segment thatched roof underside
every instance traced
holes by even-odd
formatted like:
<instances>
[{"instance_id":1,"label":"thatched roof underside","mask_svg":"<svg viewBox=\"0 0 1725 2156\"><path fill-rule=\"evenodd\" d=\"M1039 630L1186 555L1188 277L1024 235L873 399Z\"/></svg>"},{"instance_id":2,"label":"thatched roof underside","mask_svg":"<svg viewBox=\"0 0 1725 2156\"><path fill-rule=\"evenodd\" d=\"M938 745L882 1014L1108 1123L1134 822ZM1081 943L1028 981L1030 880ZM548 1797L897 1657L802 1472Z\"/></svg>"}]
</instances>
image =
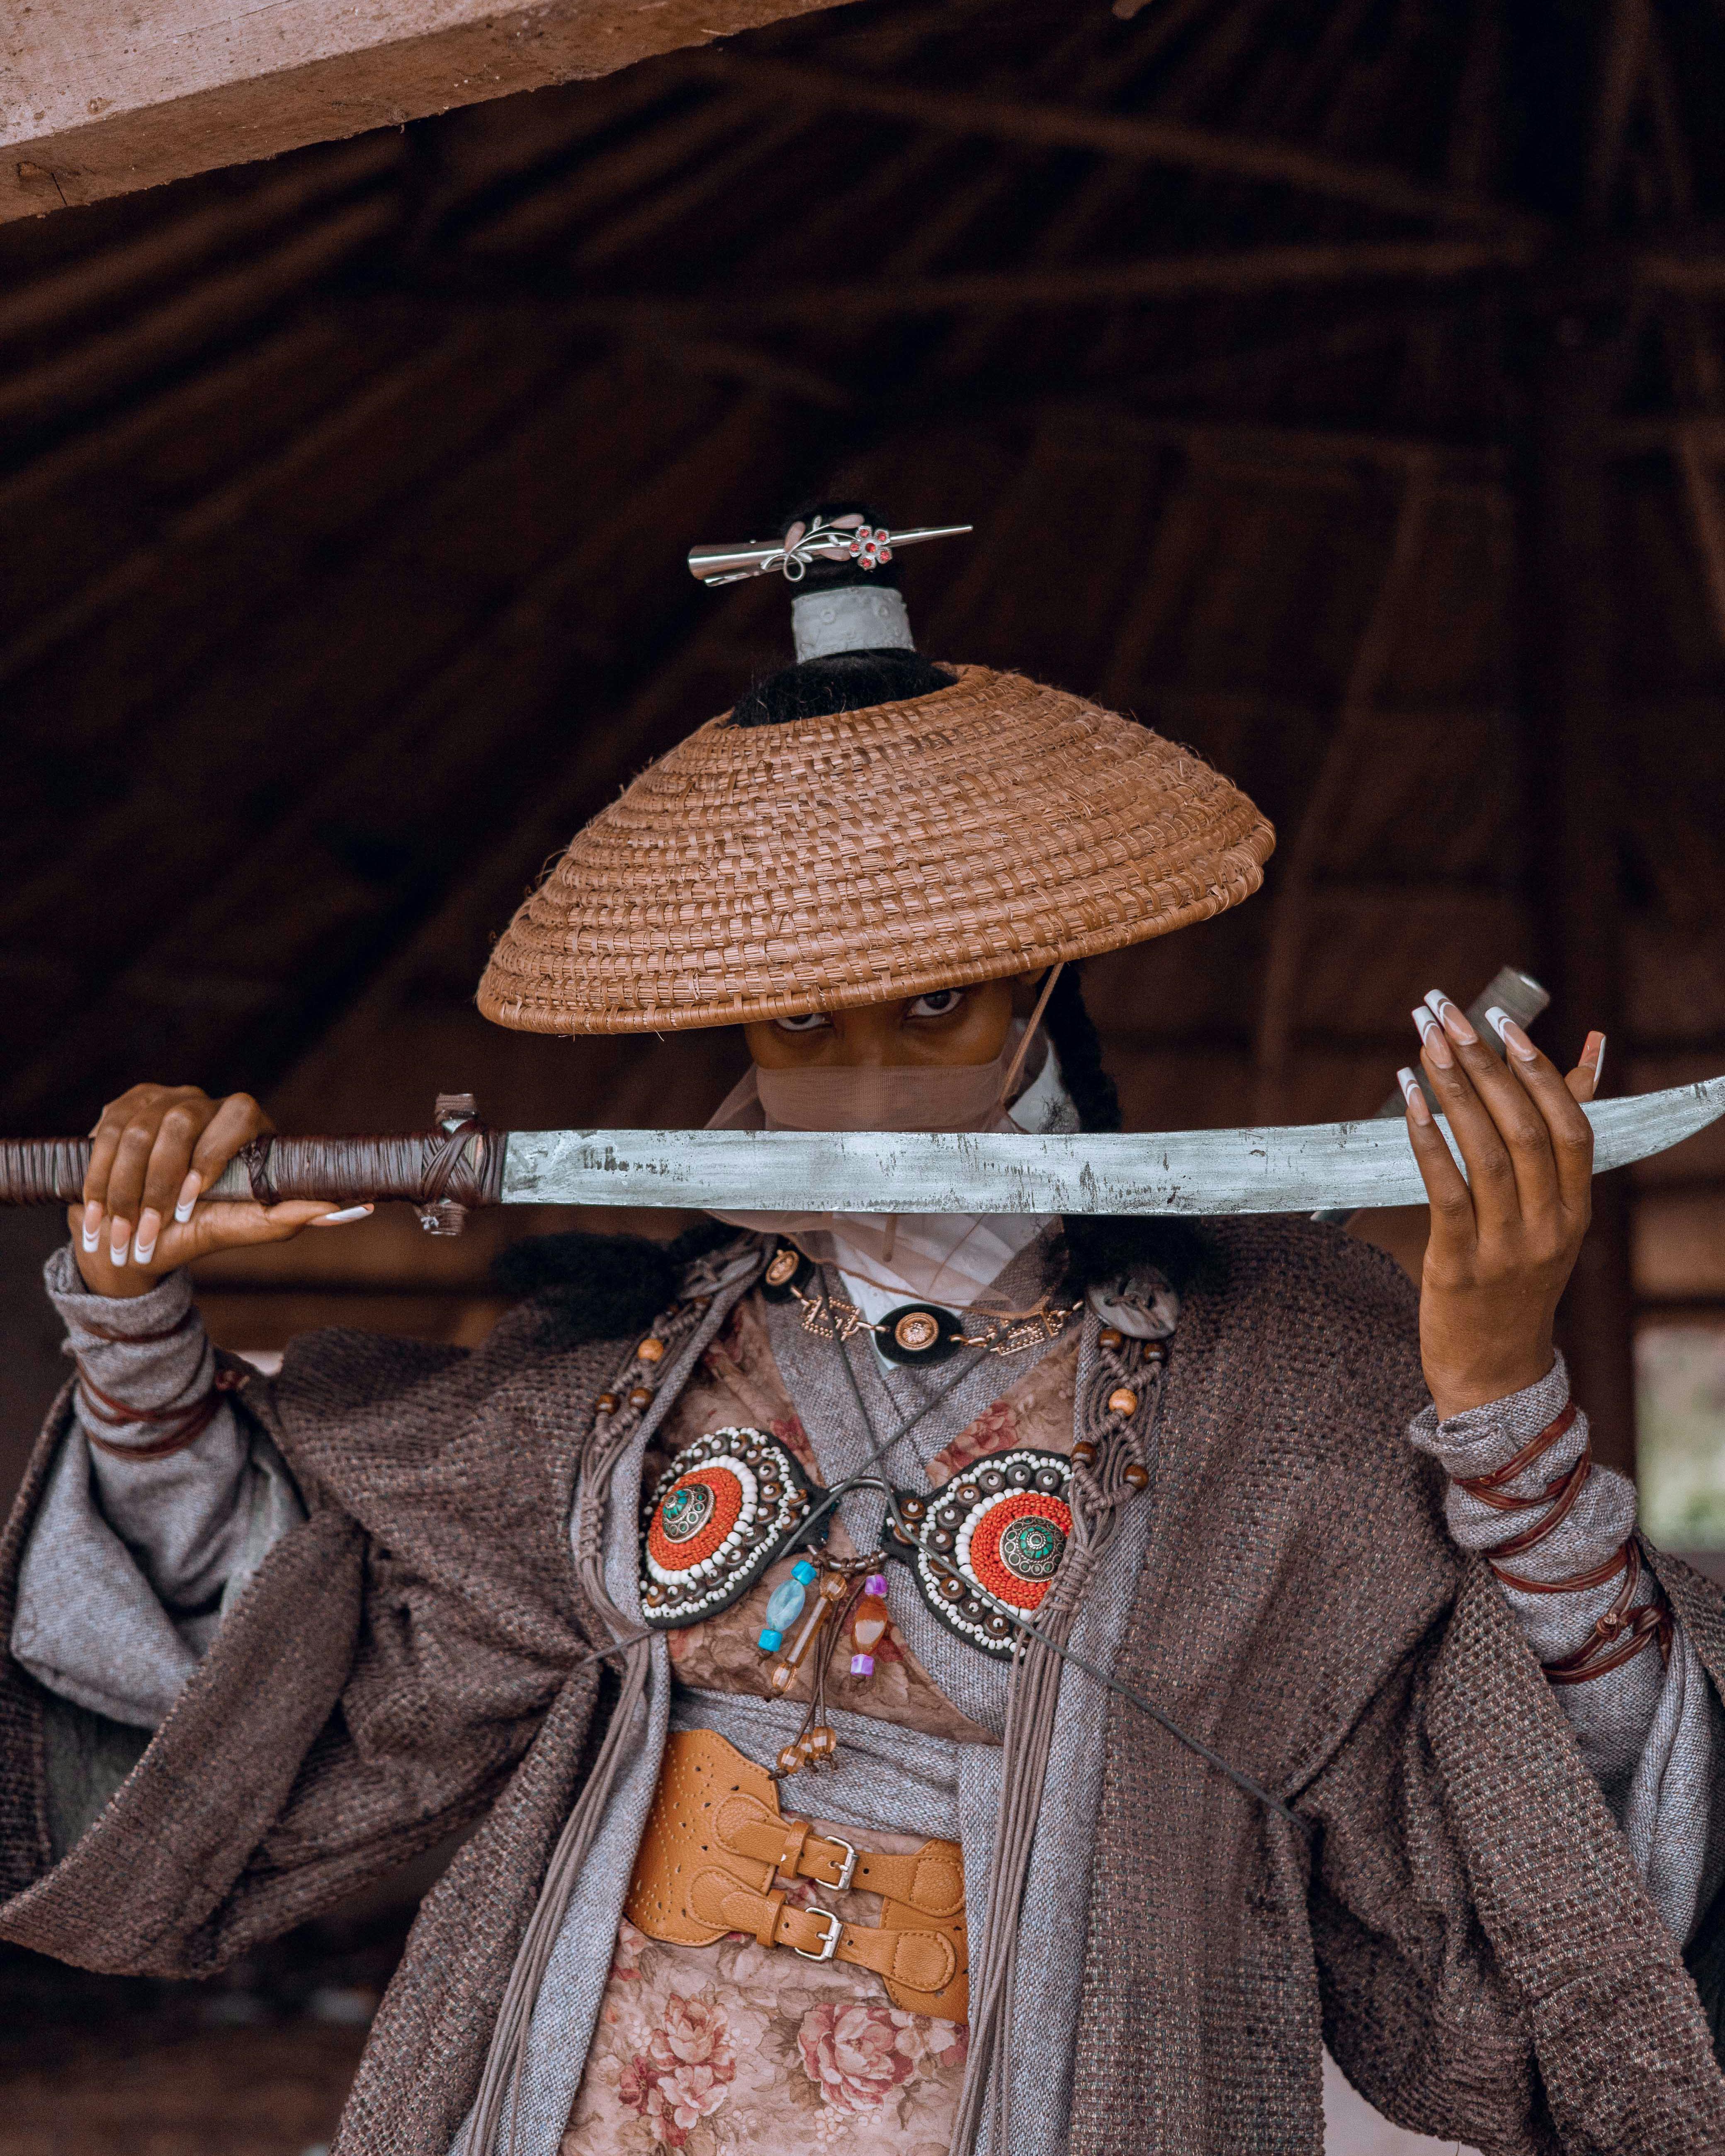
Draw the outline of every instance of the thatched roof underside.
<instances>
[{"instance_id":1,"label":"thatched roof underside","mask_svg":"<svg viewBox=\"0 0 1725 2156\"><path fill-rule=\"evenodd\" d=\"M1725 1065L1724 508L1717 482L1725 9L1397 0L1162 0L1127 20L1064 0L845 8L733 43L0 233L1 789L8 826L0 947L8 1036L0 1128L73 1129L141 1075L254 1088L298 1129L417 1123L438 1090L472 1087L499 1124L701 1121L736 1065L724 1036L572 1046L494 1033L470 1004L489 942L548 855L646 760L786 655L783 587L702 593L680 566L690 542L757 535L814 484L859 488L899 521L973 521L978 536L904 558L923 646L1089 691L1195 745L1250 790L1282 834L1265 896L1217 924L1094 966L1090 978L1132 1121L1163 1126L1369 1111L1410 1049L1409 1004L1433 983L1468 998L1504 960L1553 977L1558 1042L1608 1023L1617 1082L1645 1088ZM234 1270L214 1309L228 1336L264 1343L311 1317L470 1332L491 1230L437 1246L403 1220ZM1596 1270L1621 1333L1630 1230L1641 1303L1712 1307L1725 1297L1717 1142L1658 1163L1613 1216Z\"/></svg>"}]
</instances>

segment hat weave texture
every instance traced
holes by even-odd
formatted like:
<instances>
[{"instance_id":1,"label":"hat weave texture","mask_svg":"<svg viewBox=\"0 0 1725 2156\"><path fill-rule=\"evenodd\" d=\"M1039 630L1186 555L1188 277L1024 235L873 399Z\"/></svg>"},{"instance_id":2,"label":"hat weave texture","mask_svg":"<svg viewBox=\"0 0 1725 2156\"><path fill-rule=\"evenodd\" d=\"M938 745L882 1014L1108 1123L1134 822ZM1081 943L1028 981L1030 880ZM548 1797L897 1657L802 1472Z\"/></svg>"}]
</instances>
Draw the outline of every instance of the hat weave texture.
<instances>
[{"instance_id":1,"label":"hat weave texture","mask_svg":"<svg viewBox=\"0 0 1725 2156\"><path fill-rule=\"evenodd\" d=\"M601 1034L695 1028L851 1007L1007 975L1122 947L1213 916L1256 891L1275 834L1250 800L1199 758L1132 721L1019 676L963 666L952 686L920 698L837 715L742 729L716 718L675 747L581 831L497 942L478 992L480 1011L501 1024L538 1033Z\"/></svg>"}]
</instances>

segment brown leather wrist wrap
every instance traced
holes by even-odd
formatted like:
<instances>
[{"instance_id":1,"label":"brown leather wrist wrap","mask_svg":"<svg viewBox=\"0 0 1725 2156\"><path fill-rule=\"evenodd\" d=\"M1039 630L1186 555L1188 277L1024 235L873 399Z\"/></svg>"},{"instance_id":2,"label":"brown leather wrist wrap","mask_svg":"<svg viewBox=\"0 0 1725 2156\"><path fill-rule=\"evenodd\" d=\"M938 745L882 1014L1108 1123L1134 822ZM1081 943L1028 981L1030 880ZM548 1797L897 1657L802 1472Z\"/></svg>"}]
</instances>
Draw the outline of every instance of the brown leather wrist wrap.
<instances>
[{"instance_id":1,"label":"brown leather wrist wrap","mask_svg":"<svg viewBox=\"0 0 1725 2156\"><path fill-rule=\"evenodd\" d=\"M1552 1580L1536 1580L1509 1570L1502 1560L1523 1555L1553 1532L1571 1512L1593 1469L1590 1442L1571 1467L1531 1496L1512 1496L1505 1488L1558 1442L1573 1425L1579 1410L1572 1401L1508 1461L1488 1474L1457 1480L1458 1487L1497 1511L1547 1511L1532 1525L1487 1552L1487 1562L1501 1584L1519 1593L1548 1594L1585 1591L1623 1573L1624 1584L1577 1650L1543 1666L1550 1683L1564 1686L1585 1682L1621 1666L1656 1640L1663 1659L1669 1661L1673 1634L1673 1621L1662 1597L1631 1610L1643 1570L1639 1547L1631 1535L1609 1558L1582 1572Z\"/></svg>"},{"instance_id":2,"label":"brown leather wrist wrap","mask_svg":"<svg viewBox=\"0 0 1725 2156\"><path fill-rule=\"evenodd\" d=\"M968 2015L968 1960L962 1854L955 1843L937 1840L907 1855L871 1853L814 1834L809 1820L781 1815L773 1779L714 1732L696 1730L670 1736L624 1908L629 1921L649 1938L682 1944L711 1945L730 1931L750 1933L764 1947L784 1946L809 1957L868 1968L880 1975L895 2006L940 2019L962 2022ZM830 1912L789 1902L781 1877L868 1892L882 1897L879 1927L846 1923Z\"/></svg>"},{"instance_id":3,"label":"brown leather wrist wrap","mask_svg":"<svg viewBox=\"0 0 1725 2156\"><path fill-rule=\"evenodd\" d=\"M137 1462L162 1460L187 1448L208 1426L223 1404L223 1395L238 1383L235 1374L218 1368L208 1390L193 1401L163 1409L142 1409L122 1401L96 1386L80 1364L79 1413L87 1441L95 1448L117 1459ZM96 1422L112 1428L134 1424L160 1428L161 1435L151 1440L121 1445L98 1435Z\"/></svg>"}]
</instances>

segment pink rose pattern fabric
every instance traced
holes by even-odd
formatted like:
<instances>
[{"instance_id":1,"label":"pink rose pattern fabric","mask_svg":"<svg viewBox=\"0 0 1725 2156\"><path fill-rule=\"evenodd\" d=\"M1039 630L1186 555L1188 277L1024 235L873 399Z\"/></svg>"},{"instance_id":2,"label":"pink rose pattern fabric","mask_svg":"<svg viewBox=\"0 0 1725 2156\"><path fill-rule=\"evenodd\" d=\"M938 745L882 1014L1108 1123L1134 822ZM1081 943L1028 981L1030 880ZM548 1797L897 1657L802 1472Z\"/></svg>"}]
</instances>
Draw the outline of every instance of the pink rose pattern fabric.
<instances>
[{"instance_id":1,"label":"pink rose pattern fabric","mask_svg":"<svg viewBox=\"0 0 1725 2156\"><path fill-rule=\"evenodd\" d=\"M815 1964L737 1933L706 1949L651 1942L625 1922L579 2092L560 2147L560 2156L655 2156L667 2149L696 2156L804 2156L807 2150L843 2148L846 2156L946 2156L962 2083L968 2036L963 2026L894 2009L872 1973L834 1963ZM875 1902L875 1897L817 1896L824 1904ZM915 1846L911 1837L875 1837Z\"/></svg>"}]
</instances>

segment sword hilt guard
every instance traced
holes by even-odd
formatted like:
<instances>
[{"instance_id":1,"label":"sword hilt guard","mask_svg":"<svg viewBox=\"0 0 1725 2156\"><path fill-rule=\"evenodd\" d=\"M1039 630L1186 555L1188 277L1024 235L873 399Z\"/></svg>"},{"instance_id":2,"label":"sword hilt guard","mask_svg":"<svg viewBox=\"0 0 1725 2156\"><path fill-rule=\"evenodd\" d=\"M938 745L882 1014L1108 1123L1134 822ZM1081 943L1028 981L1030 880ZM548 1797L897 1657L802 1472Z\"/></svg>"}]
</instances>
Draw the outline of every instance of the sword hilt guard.
<instances>
[{"instance_id":1,"label":"sword hilt guard","mask_svg":"<svg viewBox=\"0 0 1725 2156\"><path fill-rule=\"evenodd\" d=\"M506 1142L480 1120L472 1094L439 1095L431 1132L385 1137L261 1137L244 1146L199 1200L249 1199L266 1204L300 1198L342 1204L399 1199L414 1204L425 1231L443 1236L462 1233L470 1209L500 1203ZM88 1138L0 1142L0 1204L74 1204L81 1198L92 1147Z\"/></svg>"}]
</instances>

